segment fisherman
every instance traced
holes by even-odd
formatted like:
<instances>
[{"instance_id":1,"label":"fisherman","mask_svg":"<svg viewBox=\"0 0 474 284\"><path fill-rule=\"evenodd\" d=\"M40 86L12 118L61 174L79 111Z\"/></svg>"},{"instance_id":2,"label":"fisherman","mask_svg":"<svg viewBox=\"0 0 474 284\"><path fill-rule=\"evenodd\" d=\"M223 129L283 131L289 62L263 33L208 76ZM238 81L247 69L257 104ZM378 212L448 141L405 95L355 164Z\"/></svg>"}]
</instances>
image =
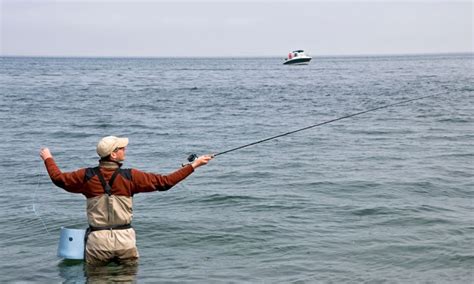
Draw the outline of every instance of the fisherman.
<instances>
[{"instance_id":1,"label":"fisherman","mask_svg":"<svg viewBox=\"0 0 474 284\"><path fill-rule=\"evenodd\" d=\"M128 138L121 138L113 136L108 136L101 139L97 146L97 153L100 158L98 167L92 168L84 168L71 172L63 173L56 164L51 153L48 148L42 148L40 153L52 182L57 186L62 188L71 193L82 193L87 199L87 215L89 227L86 233L85 256L86 263L90 265L105 265L111 262L122 264L137 264L139 255L136 245L135 232L131 225L132 217L132 198L134 194L143 192L166 191L187 177L197 168L208 163L214 157L210 155L204 155L183 167L168 175L148 173L135 169L122 169L122 164L125 159L128 142Z\"/></svg>"}]
</instances>

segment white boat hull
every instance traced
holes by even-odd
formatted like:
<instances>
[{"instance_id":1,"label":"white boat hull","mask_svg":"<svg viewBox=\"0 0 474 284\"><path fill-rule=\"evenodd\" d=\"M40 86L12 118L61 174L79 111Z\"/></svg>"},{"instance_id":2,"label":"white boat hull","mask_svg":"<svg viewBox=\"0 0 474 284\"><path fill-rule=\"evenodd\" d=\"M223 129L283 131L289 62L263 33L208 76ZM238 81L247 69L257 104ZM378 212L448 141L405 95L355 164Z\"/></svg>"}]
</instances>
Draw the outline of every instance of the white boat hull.
<instances>
[{"instance_id":1,"label":"white boat hull","mask_svg":"<svg viewBox=\"0 0 474 284\"><path fill-rule=\"evenodd\" d=\"M286 59L286 61L282 64L289 65L308 65L312 58L310 57L297 57L290 59Z\"/></svg>"}]
</instances>

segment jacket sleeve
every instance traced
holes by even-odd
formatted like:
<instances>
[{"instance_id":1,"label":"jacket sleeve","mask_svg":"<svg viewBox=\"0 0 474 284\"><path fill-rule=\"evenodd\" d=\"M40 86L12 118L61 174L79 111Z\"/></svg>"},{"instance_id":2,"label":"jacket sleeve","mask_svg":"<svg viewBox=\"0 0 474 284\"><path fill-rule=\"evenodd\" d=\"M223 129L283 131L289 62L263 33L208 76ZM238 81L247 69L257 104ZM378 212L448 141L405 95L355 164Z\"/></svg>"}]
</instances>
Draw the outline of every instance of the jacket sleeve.
<instances>
[{"instance_id":1,"label":"jacket sleeve","mask_svg":"<svg viewBox=\"0 0 474 284\"><path fill-rule=\"evenodd\" d=\"M135 169L131 171L133 185L132 190L132 194L143 192L160 191L164 191L168 190L191 174L195 169L190 165L188 165L172 173L167 175L163 175L143 172Z\"/></svg>"},{"instance_id":2,"label":"jacket sleeve","mask_svg":"<svg viewBox=\"0 0 474 284\"><path fill-rule=\"evenodd\" d=\"M82 169L72 172L63 173L56 164L53 158L49 158L45 160L45 165L49 175L52 181L55 185L64 189L69 192L76 193L82 193L84 183L85 169Z\"/></svg>"}]
</instances>

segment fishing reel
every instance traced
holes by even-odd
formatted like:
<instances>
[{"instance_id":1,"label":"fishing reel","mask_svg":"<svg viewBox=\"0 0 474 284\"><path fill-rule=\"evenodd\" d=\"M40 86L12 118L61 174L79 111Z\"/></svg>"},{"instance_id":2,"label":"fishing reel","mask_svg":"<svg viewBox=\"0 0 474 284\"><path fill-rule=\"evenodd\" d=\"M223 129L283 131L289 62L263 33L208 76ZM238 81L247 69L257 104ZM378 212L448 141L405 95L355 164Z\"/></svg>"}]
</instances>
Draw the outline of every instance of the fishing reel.
<instances>
[{"instance_id":1,"label":"fishing reel","mask_svg":"<svg viewBox=\"0 0 474 284\"><path fill-rule=\"evenodd\" d=\"M198 155L194 153L190 155L189 155L187 159L189 163L190 162L191 163L198 158Z\"/></svg>"},{"instance_id":2,"label":"fishing reel","mask_svg":"<svg viewBox=\"0 0 474 284\"><path fill-rule=\"evenodd\" d=\"M183 167L190 164L198 158L198 155L194 153L190 155L189 155L187 159L188 163L183 163L182 166Z\"/></svg>"}]
</instances>

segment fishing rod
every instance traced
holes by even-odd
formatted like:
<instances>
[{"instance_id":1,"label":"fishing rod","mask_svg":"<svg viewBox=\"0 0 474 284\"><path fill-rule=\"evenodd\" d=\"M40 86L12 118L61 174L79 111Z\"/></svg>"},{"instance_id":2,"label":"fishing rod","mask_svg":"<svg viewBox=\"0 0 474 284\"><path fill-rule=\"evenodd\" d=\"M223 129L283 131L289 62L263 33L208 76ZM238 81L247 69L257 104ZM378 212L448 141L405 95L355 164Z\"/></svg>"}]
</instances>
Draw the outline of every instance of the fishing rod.
<instances>
[{"instance_id":1,"label":"fishing rod","mask_svg":"<svg viewBox=\"0 0 474 284\"><path fill-rule=\"evenodd\" d=\"M263 139L250 143L240 146L223 151L217 153L213 155L215 157L229 153L258 144L293 134L299 132L303 131L338 121L350 118L371 112L407 103L424 99L431 97L436 96L436 94L431 94L433 95L429 95L415 98L406 100L369 109L340 117L326 121L301 128L280 134ZM190 162L192 162L199 156L196 154L192 154L186 159Z\"/></svg>"}]
</instances>

